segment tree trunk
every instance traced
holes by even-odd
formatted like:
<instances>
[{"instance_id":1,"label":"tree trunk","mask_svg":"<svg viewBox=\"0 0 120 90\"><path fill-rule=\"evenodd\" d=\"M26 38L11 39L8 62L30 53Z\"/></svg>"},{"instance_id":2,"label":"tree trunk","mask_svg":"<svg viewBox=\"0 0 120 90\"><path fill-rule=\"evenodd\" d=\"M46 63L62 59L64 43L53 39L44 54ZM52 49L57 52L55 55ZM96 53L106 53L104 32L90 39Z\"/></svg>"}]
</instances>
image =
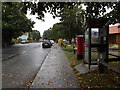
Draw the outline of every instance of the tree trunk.
<instances>
[{"instance_id":1,"label":"tree trunk","mask_svg":"<svg viewBox=\"0 0 120 90\"><path fill-rule=\"evenodd\" d=\"M6 35L6 38L3 34L2 37L2 47L5 48L11 45L12 45L12 38L11 37L7 37Z\"/></svg>"}]
</instances>

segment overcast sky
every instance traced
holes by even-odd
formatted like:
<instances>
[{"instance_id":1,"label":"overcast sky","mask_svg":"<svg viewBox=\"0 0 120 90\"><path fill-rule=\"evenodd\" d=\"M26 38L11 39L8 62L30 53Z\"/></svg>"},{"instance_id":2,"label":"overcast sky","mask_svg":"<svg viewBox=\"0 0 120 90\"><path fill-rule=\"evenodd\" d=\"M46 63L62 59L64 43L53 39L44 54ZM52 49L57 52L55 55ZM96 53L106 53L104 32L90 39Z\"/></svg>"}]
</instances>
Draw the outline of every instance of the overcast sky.
<instances>
[{"instance_id":1,"label":"overcast sky","mask_svg":"<svg viewBox=\"0 0 120 90\"><path fill-rule=\"evenodd\" d=\"M36 16L38 15L30 15L30 12L28 12L27 16L30 20L30 17L32 21L36 22L34 26L33 30L37 30L40 31L41 35L43 34L44 30L48 30L49 28L53 26L53 24L60 22L60 20L58 19L61 19L57 17L54 19L51 14L47 13L45 13L45 19L44 17L45 22L44 22L41 20L36 19Z\"/></svg>"}]
</instances>

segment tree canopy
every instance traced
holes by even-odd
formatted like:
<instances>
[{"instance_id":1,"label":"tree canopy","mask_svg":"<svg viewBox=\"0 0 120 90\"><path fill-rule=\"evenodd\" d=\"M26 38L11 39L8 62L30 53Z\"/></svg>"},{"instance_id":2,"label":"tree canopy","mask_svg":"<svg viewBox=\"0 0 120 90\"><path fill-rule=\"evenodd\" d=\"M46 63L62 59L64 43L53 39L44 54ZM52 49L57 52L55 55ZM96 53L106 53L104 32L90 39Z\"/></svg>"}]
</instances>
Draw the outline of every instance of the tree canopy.
<instances>
[{"instance_id":1,"label":"tree canopy","mask_svg":"<svg viewBox=\"0 0 120 90\"><path fill-rule=\"evenodd\" d=\"M64 33L67 34L66 40L67 38L71 43L72 38L75 38L77 36L75 35L83 34L83 27L82 29L84 22L84 17L83 13L84 15L84 11L81 6L82 5L75 5L72 9L68 9L66 5L65 5L63 9L60 11L61 23L64 27L66 29L62 29L66 32ZM66 33L67 32L69 33Z\"/></svg>"},{"instance_id":2,"label":"tree canopy","mask_svg":"<svg viewBox=\"0 0 120 90\"><path fill-rule=\"evenodd\" d=\"M29 32L29 39L35 40L39 40L41 37L41 35L39 31L37 30L32 30L32 32Z\"/></svg>"},{"instance_id":3,"label":"tree canopy","mask_svg":"<svg viewBox=\"0 0 120 90\"><path fill-rule=\"evenodd\" d=\"M119 11L120 6L120 2L85 2L84 5L86 6L85 15L85 16L87 20L86 22L90 23L89 22L90 19L101 18L107 18L112 21L108 24L111 24L120 23L119 17L118 17L120 14L120 9ZM111 9L111 11L110 12L106 14L107 10L107 9Z\"/></svg>"},{"instance_id":4,"label":"tree canopy","mask_svg":"<svg viewBox=\"0 0 120 90\"><path fill-rule=\"evenodd\" d=\"M73 2L75 3L67 2L24 2L24 6L22 10L22 11L27 14L27 10L31 10L31 14L35 15L36 12L38 16L37 18L43 20L44 18L44 11L46 14L47 11L53 15L53 19L54 18L58 15L58 12L63 8L66 3L67 7L67 8L71 8L77 3Z\"/></svg>"},{"instance_id":5,"label":"tree canopy","mask_svg":"<svg viewBox=\"0 0 120 90\"><path fill-rule=\"evenodd\" d=\"M113 21L110 23L108 24L117 23L118 23L119 18L117 18L118 13L117 16L115 13L117 13L120 11L116 8L119 6L119 3L115 2L114 3L108 2L86 2L81 4L84 4L86 8L86 10L83 10L81 6L80 5L81 3L76 3L72 2L71 5L75 4L73 5L75 6L71 6L69 7L67 3L61 3L64 4L63 7L59 7L60 9L60 11L58 11L57 16L61 17L61 23L60 21L61 27L63 27L63 29L59 29L58 25L59 27L60 25L56 24L53 26L53 28L48 31L45 31L48 33L49 31L50 36L55 38L55 37L62 35L60 36L66 38L64 39L69 39L69 42L73 37L74 39L77 34L82 34L83 32L82 33L83 28L82 28L84 24L85 20L84 18L86 18L86 23L90 23L90 20L93 19L103 18L107 18L111 20L111 16ZM107 8L111 8L111 12L107 14L106 13ZM58 34L58 33L62 33L64 35ZM54 36L50 35L53 34ZM53 3L52 3L50 4L55 4ZM60 4L59 2L58 4ZM57 34L57 36L55 35Z\"/></svg>"},{"instance_id":6,"label":"tree canopy","mask_svg":"<svg viewBox=\"0 0 120 90\"><path fill-rule=\"evenodd\" d=\"M12 39L13 38L17 38L17 37L22 35L23 33L27 32L32 31L32 28L34 24L34 22L27 18L24 13L21 12L23 5L23 3L15 2L3 2L2 5L2 34L3 44L5 43L10 44Z\"/></svg>"},{"instance_id":7,"label":"tree canopy","mask_svg":"<svg viewBox=\"0 0 120 90\"><path fill-rule=\"evenodd\" d=\"M33 14L37 13L38 14L38 18L41 19L45 18L44 17L44 12L47 12L47 10L52 14L54 18L57 16L59 11L64 8L64 4L65 6L66 4L68 9L73 8L73 6L77 5L75 4L80 4L78 5L82 4L86 6L86 9L84 14L87 19L86 19L87 21L85 22L89 22L89 19L93 18L97 18L101 17L106 18L106 17L110 19L111 19L112 23L111 21L111 24L117 23L119 22L120 23L119 17L118 17L120 14L120 9L119 11L120 6L120 2L37 2L39 3L35 2L24 2L24 6L23 10L26 14L27 13L27 9L30 9L31 10L31 14L35 15ZM106 14L106 10L108 10L105 8L110 8L113 10L108 14ZM112 16L112 20L111 18Z\"/></svg>"},{"instance_id":8,"label":"tree canopy","mask_svg":"<svg viewBox=\"0 0 120 90\"><path fill-rule=\"evenodd\" d=\"M43 39L48 39L48 35L49 31L47 30L46 29L43 33L43 37L42 35Z\"/></svg>"},{"instance_id":9,"label":"tree canopy","mask_svg":"<svg viewBox=\"0 0 120 90\"><path fill-rule=\"evenodd\" d=\"M37 12L38 16L38 19L44 20L44 15L46 12L50 12L53 16L53 18L60 16L61 17L61 21L62 27L72 33L71 36L69 32L69 38L75 37L75 33L76 34L82 33L76 30L78 30L82 27L83 17L83 15L85 19L86 17L86 22L89 23L91 19L100 18L107 18L111 20L112 21L108 24L120 23L120 17L119 19L120 12L119 7L120 9L120 2L3 2L2 5L2 20L3 38L3 42L10 42L12 38L16 38L22 34L22 33L31 31L34 24L34 22L33 22L26 17L25 15L27 12L27 10L30 10L31 12L31 14L35 15ZM86 6L86 10L84 12L77 14L77 12L81 12L78 9L77 5L79 5L82 4L85 6ZM107 8L111 8L111 12L107 14L106 13ZM77 17L77 21L76 23L76 19ZM57 25L56 26L57 28ZM65 33L65 30L64 31Z\"/></svg>"},{"instance_id":10,"label":"tree canopy","mask_svg":"<svg viewBox=\"0 0 120 90\"><path fill-rule=\"evenodd\" d=\"M65 29L63 26L63 25L56 23L58 24L54 24L53 27L48 30L48 38L55 40L59 38L60 37L65 38L64 28Z\"/></svg>"}]
</instances>

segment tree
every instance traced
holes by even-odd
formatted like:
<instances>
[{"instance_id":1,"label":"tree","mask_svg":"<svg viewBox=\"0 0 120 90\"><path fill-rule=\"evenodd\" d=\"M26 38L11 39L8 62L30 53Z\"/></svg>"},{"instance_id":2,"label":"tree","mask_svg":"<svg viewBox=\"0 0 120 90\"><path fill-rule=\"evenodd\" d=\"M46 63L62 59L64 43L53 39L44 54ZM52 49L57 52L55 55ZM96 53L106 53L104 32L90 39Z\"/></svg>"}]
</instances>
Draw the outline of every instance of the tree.
<instances>
[{"instance_id":1,"label":"tree","mask_svg":"<svg viewBox=\"0 0 120 90\"><path fill-rule=\"evenodd\" d=\"M31 38L33 40L39 40L41 37L40 32L36 30L31 31L33 32L29 32L29 40Z\"/></svg>"},{"instance_id":2,"label":"tree","mask_svg":"<svg viewBox=\"0 0 120 90\"><path fill-rule=\"evenodd\" d=\"M10 42L12 38L15 38L24 32L29 32L31 29L34 23L27 19L24 13L27 13L28 8L30 11L31 9L31 14L35 15L33 14L37 13L38 15L38 19L44 20L44 12L47 12L47 10L52 14L54 18L59 15L58 11L59 12L64 9L64 6L65 4L67 9L72 9L74 5L75 7L76 5L77 4L81 5L81 2L78 3L79 2L24 2L20 3L12 2L3 2L2 7L3 11L2 9L3 23L2 22L3 30L3 42ZM112 22L110 24L118 22L119 24L120 22L120 17L119 19L120 12L119 7L120 9L120 2L90 2L87 2L83 3L87 8L84 13L86 18L87 18L86 21L88 24L92 17L93 18L100 18L98 17L107 18L111 19ZM106 9L106 7L109 8L113 9L110 13L105 15ZM69 29L70 33L72 28L76 29L74 27L64 26ZM69 34L69 38L74 37Z\"/></svg>"},{"instance_id":3,"label":"tree","mask_svg":"<svg viewBox=\"0 0 120 90\"><path fill-rule=\"evenodd\" d=\"M55 40L59 38L60 37L64 38L63 28L64 29L63 27L64 26L58 23L57 23L52 26L54 27L47 29L49 30L44 31L43 35L43 39L50 39Z\"/></svg>"},{"instance_id":4,"label":"tree","mask_svg":"<svg viewBox=\"0 0 120 90\"><path fill-rule=\"evenodd\" d=\"M53 16L54 19L58 14L59 10L61 10L64 6L66 3L67 7L67 8L71 8L78 2L24 2L24 7L22 9L23 12L27 14L27 10L31 10L31 14L35 15L36 12L38 15L38 17L36 18L43 20L44 20L44 11L46 14L47 11L51 13Z\"/></svg>"},{"instance_id":5,"label":"tree","mask_svg":"<svg viewBox=\"0 0 120 90\"><path fill-rule=\"evenodd\" d=\"M59 13L60 14L59 17L61 17L61 22L53 25L53 27L47 31L48 36L50 39L54 39L55 40L59 38L59 37L69 40L71 43L72 38L74 38L77 36L75 35L83 34L83 27L82 29L83 21L83 16L84 10L82 10L82 7L78 5L75 5L72 9L68 9L66 5L64 7Z\"/></svg>"},{"instance_id":6,"label":"tree","mask_svg":"<svg viewBox=\"0 0 120 90\"><path fill-rule=\"evenodd\" d=\"M48 32L50 31L46 30L43 32L43 37L42 35L43 39L48 39Z\"/></svg>"},{"instance_id":7,"label":"tree","mask_svg":"<svg viewBox=\"0 0 120 90\"><path fill-rule=\"evenodd\" d=\"M2 40L3 38L2 42L4 43L2 43L4 47L5 44L10 45L11 43L12 38L16 39L17 37L22 35L23 33L32 31L32 28L34 24L34 22L33 22L25 16L25 14L21 12L23 5L23 3L13 2L3 2L2 5Z\"/></svg>"},{"instance_id":8,"label":"tree","mask_svg":"<svg viewBox=\"0 0 120 90\"><path fill-rule=\"evenodd\" d=\"M62 24L57 24L59 23L55 24L54 23L53 27L48 30L48 38L55 40L59 38L60 37L64 38L64 34L63 31L64 29Z\"/></svg>"},{"instance_id":9,"label":"tree","mask_svg":"<svg viewBox=\"0 0 120 90\"><path fill-rule=\"evenodd\" d=\"M58 12L64 8L64 5L66 5L68 9L70 9L77 4L83 4L86 6L85 15L86 19L87 17L86 22L89 23L90 19L93 18L97 18L101 17L104 18L108 17L107 18L111 19L112 22L109 24L120 23L120 17L119 19L120 12L119 7L120 9L120 3L119 1L117 2L37 2L39 3L35 2L24 2L23 12L26 13L27 13L28 8L29 9L31 10L31 14L35 15L33 14L37 13L38 14L38 18L43 20L44 18L44 12L47 12L47 10L52 14L54 18L57 16L58 16ZM105 15L106 12L106 8L111 8L112 10L109 14ZM105 17L103 17L104 15ZM111 18L112 16L112 20Z\"/></svg>"},{"instance_id":10,"label":"tree","mask_svg":"<svg viewBox=\"0 0 120 90\"><path fill-rule=\"evenodd\" d=\"M91 19L102 18L108 18L111 22L108 23L111 24L120 23L120 17L119 19L120 12L119 7L120 9L120 2L86 2L83 4L87 7L86 8L85 12L86 22L89 23ZM110 8L112 11L110 13L106 14L107 9L105 8Z\"/></svg>"},{"instance_id":11,"label":"tree","mask_svg":"<svg viewBox=\"0 0 120 90\"><path fill-rule=\"evenodd\" d=\"M72 9L68 9L66 5L65 5L63 9L60 11L61 23L62 25L63 23L64 28L67 28L65 29L64 29L66 34L67 34L67 37L65 37L69 40L70 44L73 37L74 38L77 36L75 35L83 34L83 27L82 29L83 25L84 11L80 5L75 5ZM67 31L68 33L66 33Z\"/></svg>"}]
</instances>

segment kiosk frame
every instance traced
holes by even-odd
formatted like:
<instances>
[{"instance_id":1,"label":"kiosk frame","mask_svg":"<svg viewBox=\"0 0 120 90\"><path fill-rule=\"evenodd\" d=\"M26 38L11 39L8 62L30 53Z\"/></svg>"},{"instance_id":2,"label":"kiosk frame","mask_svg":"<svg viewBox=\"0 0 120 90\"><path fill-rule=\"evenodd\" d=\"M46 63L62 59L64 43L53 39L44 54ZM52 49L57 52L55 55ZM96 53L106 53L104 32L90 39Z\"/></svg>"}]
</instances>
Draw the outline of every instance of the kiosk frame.
<instances>
[{"instance_id":1,"label":"kiosk frame","mask_svg":"<svg viewBox=\"0 0 120 90\"><path fill-rule=\"evenodd\" d=\"M87 24L87 26L84 31L84 63L89 65L89 70L90 68L90 66L93 65L97 65L98 60L103 60L108 59L108 38L109 30L109 26L105 26L106 22L107 24L108 19L104 19L98 18L100 19L91 19L90 23L91 22L92 23Z\"/></svg>"}]
</instances>

